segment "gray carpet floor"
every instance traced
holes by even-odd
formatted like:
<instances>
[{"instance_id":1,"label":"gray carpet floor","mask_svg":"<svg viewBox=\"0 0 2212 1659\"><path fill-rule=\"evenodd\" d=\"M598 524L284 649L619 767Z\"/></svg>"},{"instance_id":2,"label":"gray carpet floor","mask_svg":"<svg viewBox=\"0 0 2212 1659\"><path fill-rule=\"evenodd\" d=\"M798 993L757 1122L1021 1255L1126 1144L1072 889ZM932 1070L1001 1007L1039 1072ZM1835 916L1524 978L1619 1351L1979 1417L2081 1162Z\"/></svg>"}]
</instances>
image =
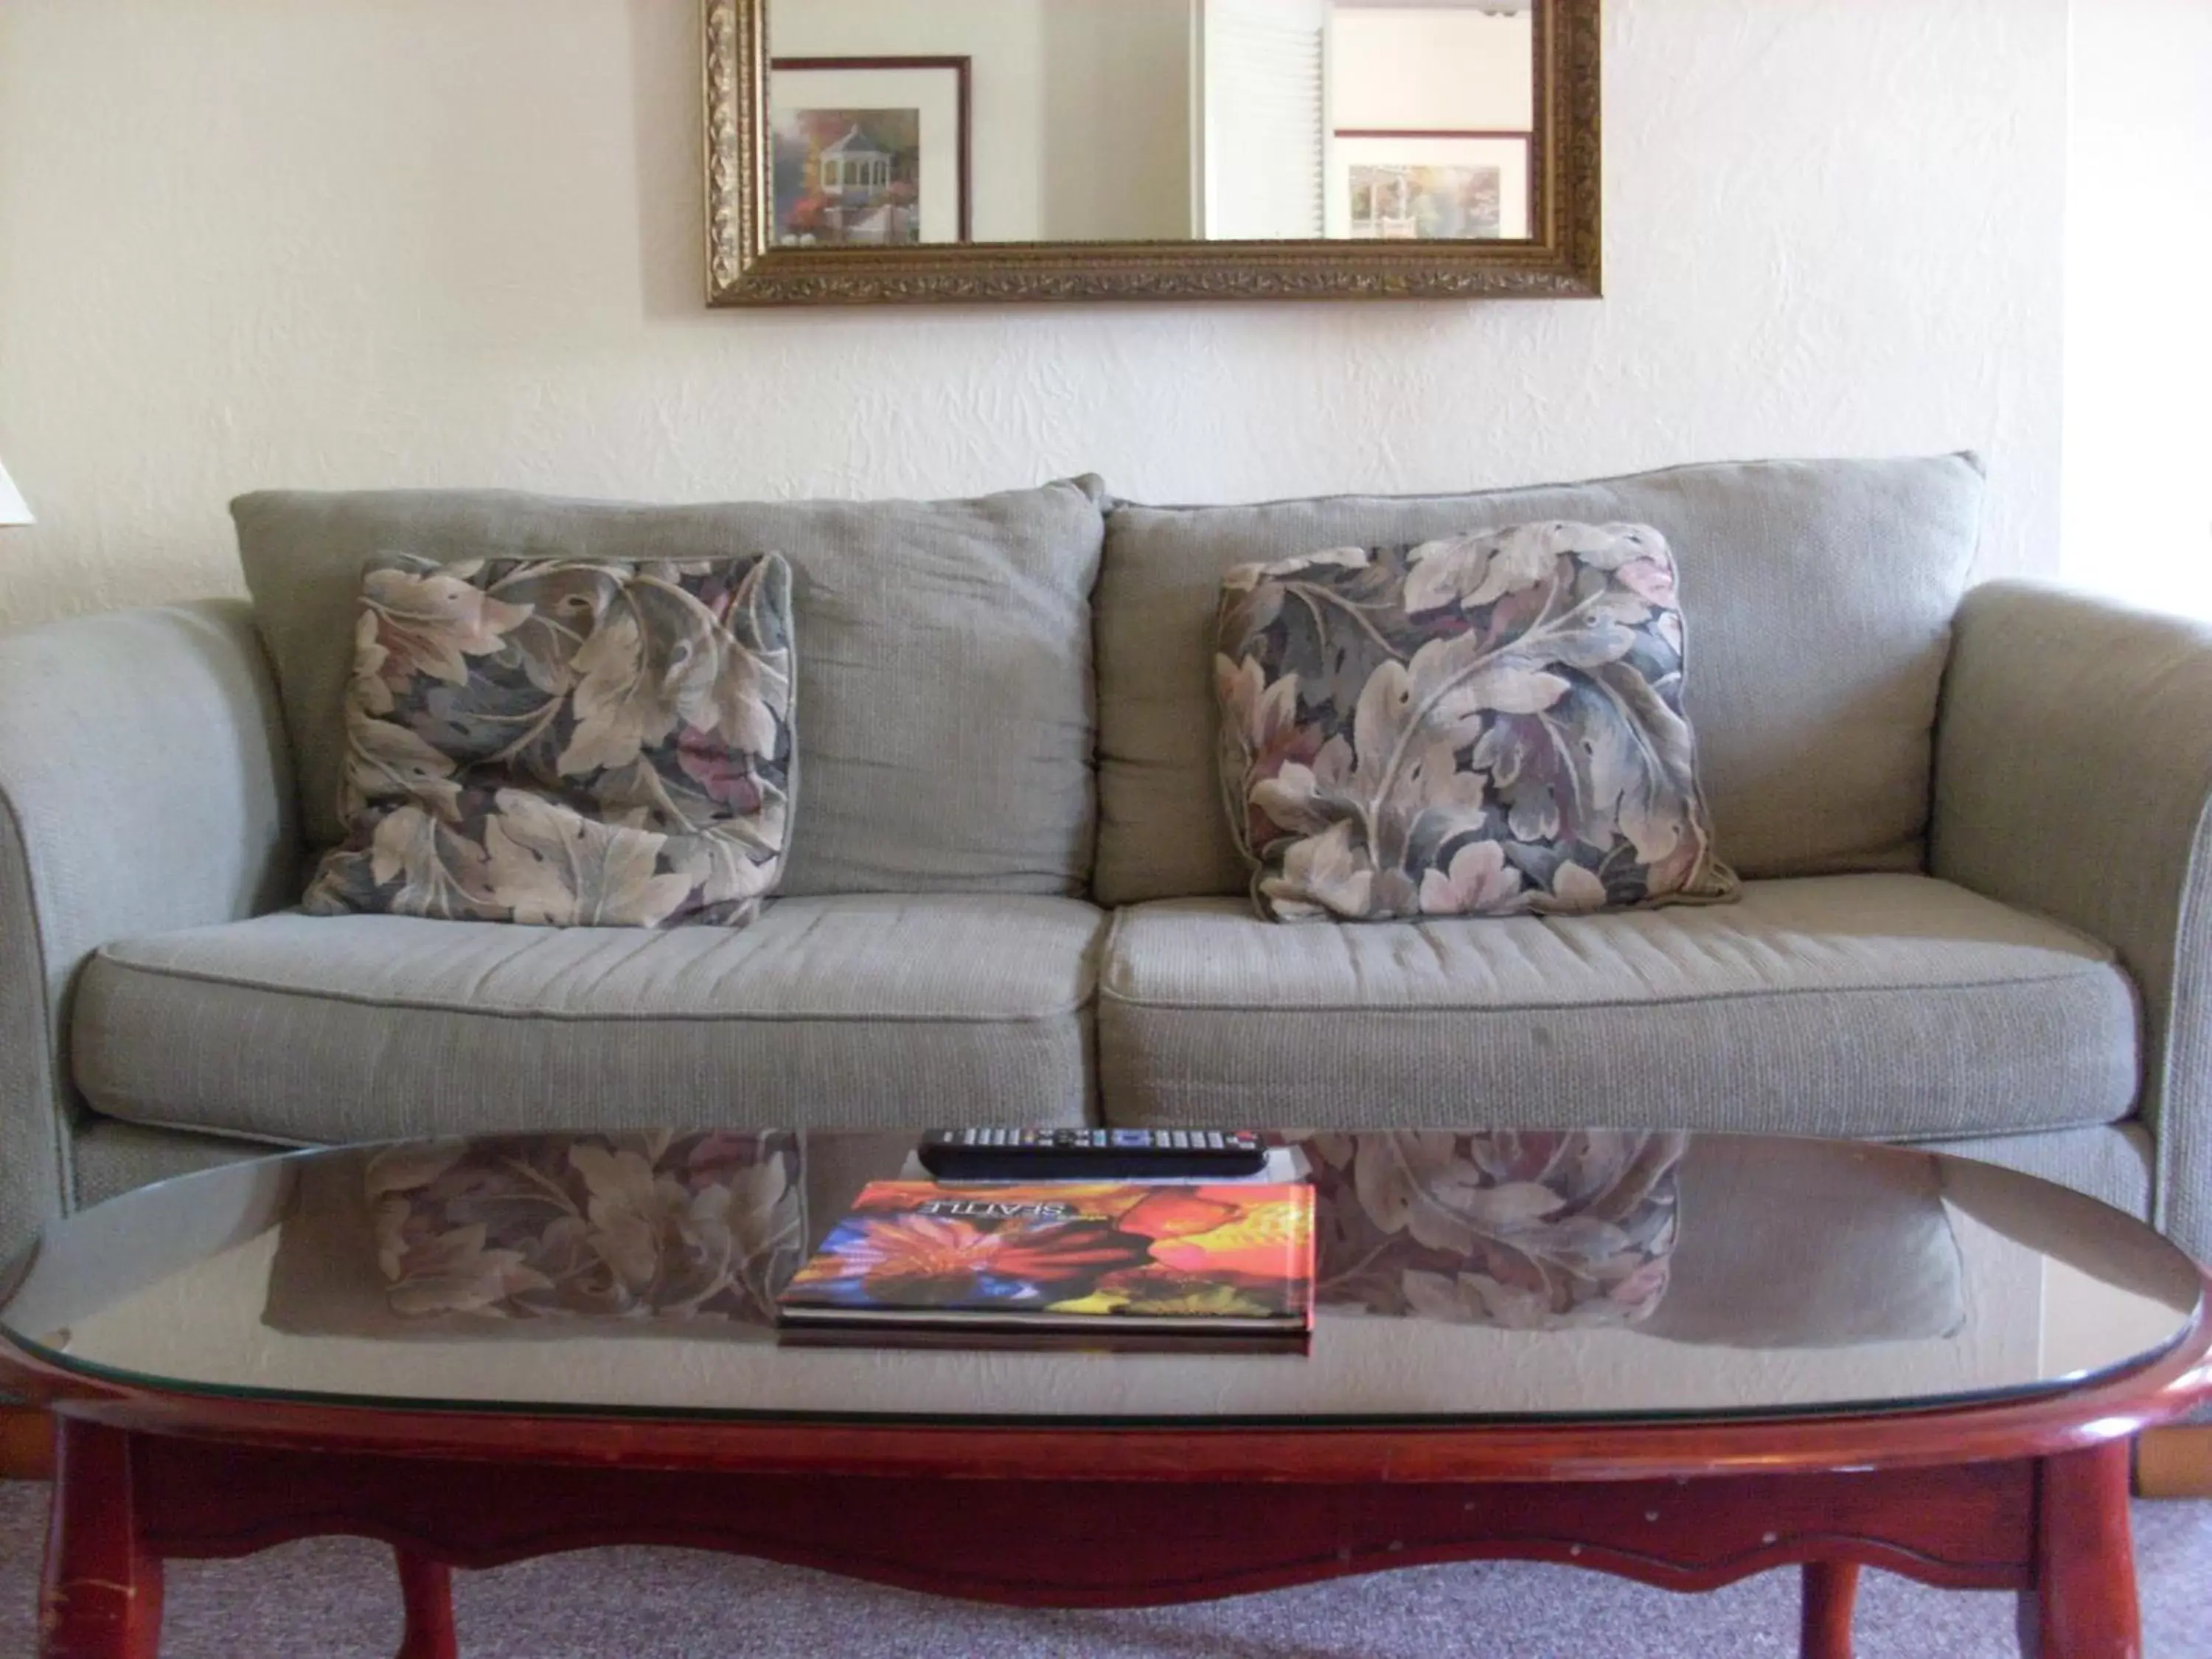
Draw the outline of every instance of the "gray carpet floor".
<instances>
[{"instance_id":1,"label":"gray carpet floor","mask_svg":"<svg viewBox=\"0 0 2212 1659\"><path fill-rule=\"evenodd\" d=\"M814 1572L669 1549L595 1551L458 1577L456 1600L465 1659L746 1659L817 1655L868 1659L1698 1659L1793 1655L1796 1626L1795 1573L1768 1574L1708 1596L1684 1597L1569 1569L1500 1563L1425 1568L1179 1608L1107 1613L1040 1613L956 1603L842 1581ZM337 1539L292 1545L239 1563L171 1564L163 1659L390 1659L398 1636L398 1600L386 1553L366 1542ZM2138 1504L2137 1546L2148 1659L2212 1659L2212 1504ZM1861 1594L1858 1628L1861 1659L1990 1659L2015 1654L2009 1596L1937 1592L1872 1572ZM0 1656L32 1655L46 1488L0 1484Z\"/></svg>"}]
</instances>

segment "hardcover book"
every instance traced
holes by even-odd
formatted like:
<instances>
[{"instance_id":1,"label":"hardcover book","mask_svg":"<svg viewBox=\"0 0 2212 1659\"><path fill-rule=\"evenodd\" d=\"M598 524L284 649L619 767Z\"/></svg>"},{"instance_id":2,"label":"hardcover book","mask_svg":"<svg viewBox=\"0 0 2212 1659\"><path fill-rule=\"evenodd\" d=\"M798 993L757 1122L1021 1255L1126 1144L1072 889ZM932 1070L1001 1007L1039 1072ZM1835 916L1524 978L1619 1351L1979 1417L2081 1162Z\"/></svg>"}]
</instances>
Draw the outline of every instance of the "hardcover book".
<instances>
[{"instance_id":1,"label":"hardcover book","mask_svg":"<svg viewBox=\"0 0 2212 1659\"><path fill-rule=\"evenodd\" d=\"M1079 1182L963 1185L897 1181L871 1183L777 1301L784 1341L887 1346L1115 1347L1166 1351L1304 1351L1310 1331L1313 1294L1313 1189L1306 1184Z\"/></svg>"}]
</instances>

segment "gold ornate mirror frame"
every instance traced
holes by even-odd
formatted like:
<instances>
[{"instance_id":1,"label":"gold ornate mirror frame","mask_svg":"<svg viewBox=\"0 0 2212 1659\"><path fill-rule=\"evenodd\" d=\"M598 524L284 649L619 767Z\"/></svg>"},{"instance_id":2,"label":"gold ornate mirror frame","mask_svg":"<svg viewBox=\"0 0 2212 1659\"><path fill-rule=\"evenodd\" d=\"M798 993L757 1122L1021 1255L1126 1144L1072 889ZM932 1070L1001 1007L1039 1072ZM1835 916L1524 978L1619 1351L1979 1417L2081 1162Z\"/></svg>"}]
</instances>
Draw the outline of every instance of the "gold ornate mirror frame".
<instances>
[{"instance_id":1,"label":"gold ornate mirror frame","mask_svg":"<svg viewBox=\"0 0 2212 1659\"><path fill-rule=\"evenodd\" d=\"M768 0L704 0L708 300L711 306L1133 300L1399 299L1481 296L1595 297L1601 291L1601 0L1537 0L1534 20L1537 150L1530 240L1506 241L1273 241L939 244L899 248L791 248L770 246L772 174L768 125Z\"/></svg>"}]
</instances>

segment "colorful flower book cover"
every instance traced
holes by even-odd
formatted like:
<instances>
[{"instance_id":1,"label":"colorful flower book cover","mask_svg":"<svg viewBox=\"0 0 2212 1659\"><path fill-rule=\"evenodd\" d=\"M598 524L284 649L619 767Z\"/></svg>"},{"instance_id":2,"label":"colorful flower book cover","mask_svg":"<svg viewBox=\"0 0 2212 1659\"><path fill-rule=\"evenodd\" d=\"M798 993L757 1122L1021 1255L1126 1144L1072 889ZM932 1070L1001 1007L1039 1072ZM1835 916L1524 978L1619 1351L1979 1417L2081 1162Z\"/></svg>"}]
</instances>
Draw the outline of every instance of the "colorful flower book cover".
<instances>
[{"instance_id":1,"label":"colorful flower book cover","mask_svg":"<svg viewBox=\"0 0 2212 1659\"><path fill-rule=\"evenodd\" d=\"M963 1328L1115 1335L1294 1337L1301 1346L1310 1325L1313 1288L1314 1193L1308 1184L1039 1183L955 1187L927 1182L872 1182L778 1300L787 1336L833 1328L878 1333L896 1327L940 1333L953 1346Z\"/></svg>"}]
</instances>

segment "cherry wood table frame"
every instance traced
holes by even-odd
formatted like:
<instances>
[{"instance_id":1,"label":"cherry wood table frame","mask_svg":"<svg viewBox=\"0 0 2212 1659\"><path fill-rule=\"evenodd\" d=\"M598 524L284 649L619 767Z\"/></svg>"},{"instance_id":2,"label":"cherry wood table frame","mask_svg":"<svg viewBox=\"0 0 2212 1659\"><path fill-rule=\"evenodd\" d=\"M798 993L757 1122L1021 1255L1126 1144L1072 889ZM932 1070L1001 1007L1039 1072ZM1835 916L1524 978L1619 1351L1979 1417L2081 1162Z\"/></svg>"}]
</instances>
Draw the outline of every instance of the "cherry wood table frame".
<instances>
[{"instance_id":1,"label":"cherry wood table frame","mask_svg":"<svg viewBox=\"0 0 2212 1659\"><path fill-rule=\"evenodd\" d=\"M1730 1420L1427 1426L1201 1427L726 1420L382 1409L192 1395L101 1382L0 1347L0 1383L28 1393L59 1414L59 1452L44 1590L42 1659L152 1659L158 1648L163 1559L236 1557L307 1535L366 1535L395 1548L406 1621L400 1659L455 1659L448 1573L598 1545L652 1543L722 1550L948 1595L1014 1605L1090 1607L1182 1602L1411 1565L1503 1557L1581 1565L1675 1590L1705 1590L1784 1565L1803 1567L1802 1652L1811 1659L1846 1659L1858 1571L1880 1566L1937 1586L2014 1590L2028 1659L2131 1659L2141 1649L2128 1506L2130 1438L2212 1395L2212 1316L2203 1304L2182 1340L2150 1364L2069 1391L1929 1412Z\"/></svg>"}]
</instances>

